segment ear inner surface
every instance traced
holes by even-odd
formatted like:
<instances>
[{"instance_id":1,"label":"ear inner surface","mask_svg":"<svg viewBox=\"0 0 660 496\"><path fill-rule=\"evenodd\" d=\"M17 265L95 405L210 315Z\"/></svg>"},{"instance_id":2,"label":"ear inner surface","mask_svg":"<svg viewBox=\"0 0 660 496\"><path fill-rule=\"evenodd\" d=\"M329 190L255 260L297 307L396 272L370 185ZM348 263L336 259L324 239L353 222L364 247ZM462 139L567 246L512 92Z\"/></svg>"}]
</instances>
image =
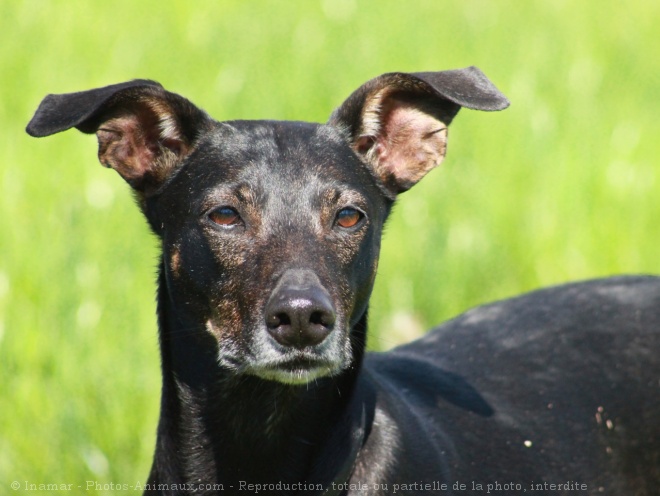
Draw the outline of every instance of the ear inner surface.
<instances>
[{"instance_id":1,"label":"ear inner surface","mask_svg":"<svg viewBox=\"0 0 660 496\"><path fill-rule=\"evenodd\" d=\"M387 187L397 193L405 191L415 184L432 169L441 163L446 153L447 127L444 121L452 119L444 116L445 109L423 97L406 94L397 94L383 100L372 100L365 107L363 117L363 130L355 145L357 153L365 153L366 160L371 163Z\"/></svg>"},{"instance_id":2,"label":"ear inner surface","mask_svg":"<svg viewBox=\"0 0 660 496\"><path fill-rule=\"evenodd\" d=\"M104 121L96 132L99 145L98 159L104 166L114 168L134 189L149 193L164 181L177 160L187 153L189 146L177 130L176 118L163 103L143 100L124 109L121 114Z\"/></svg>"}]
</instances>

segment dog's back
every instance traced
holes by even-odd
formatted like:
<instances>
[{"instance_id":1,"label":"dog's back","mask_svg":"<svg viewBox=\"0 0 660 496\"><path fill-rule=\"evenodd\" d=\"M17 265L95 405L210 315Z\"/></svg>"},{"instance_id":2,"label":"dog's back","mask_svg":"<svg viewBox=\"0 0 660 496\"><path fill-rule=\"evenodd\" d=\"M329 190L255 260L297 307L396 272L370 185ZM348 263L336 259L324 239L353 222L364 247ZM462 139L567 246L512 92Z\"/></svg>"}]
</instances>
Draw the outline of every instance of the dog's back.
<instances>
[{"instance_id":1,"label":"dog's back","mask_svg":"<svg viewBox=\"0 0 660 496\"><path fill-rule=\"evenodd\" d=\"M425 471L427 481L464 484L467 490L496 492L499 483L500 494L522 494L523 490L565 494L657 495L660 477L660 277L620 277L555 287L470 310L416 341L386 353L369 355L365 363L369 379L387 394L378 401L377 428L385 433L371 437L387 445L386 449L374 447L382 456L371 459L397 474L389 479L401 485L421 480L420 469ZM429 449L414 449L425 443ZM367 471L354 477L368 477Z\"/></svg>"}]
</instances>

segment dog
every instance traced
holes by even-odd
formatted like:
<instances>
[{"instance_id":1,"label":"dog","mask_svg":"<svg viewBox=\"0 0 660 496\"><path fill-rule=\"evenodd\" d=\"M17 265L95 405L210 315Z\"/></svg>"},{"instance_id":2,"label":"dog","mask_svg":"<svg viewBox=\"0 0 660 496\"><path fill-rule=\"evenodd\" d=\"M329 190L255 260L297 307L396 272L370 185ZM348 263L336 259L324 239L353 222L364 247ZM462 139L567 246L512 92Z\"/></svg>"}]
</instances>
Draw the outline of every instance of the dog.
<instances>
[{"instance_id":1,"label":"dog","mask_svg":"<svg viewBox=\"0 0 660 496\"><path fill-rule=\"evenodd\" d=\"M137 80L82 92L46 96L26 129L31 136L46 136L72 128L98 136L98 159L127 181L162 248L158 280L158 318L163 380L161 408L153 466L144 488L146 494L306 494L310 495L459 494L565 494L652 495L660 491L660 279L648 276L627 276L559 286L470 310L414 342L385 353L365 353L368 302L376 273L382 229L397 196L412 187L445 157L448 127L461 107L486 111L504 110L510 103L478 68L436 72L384 74L365 83L332 113L327 124L272 121L216 121L186 99L149 80Z\"/></svg>"}]
</instances>

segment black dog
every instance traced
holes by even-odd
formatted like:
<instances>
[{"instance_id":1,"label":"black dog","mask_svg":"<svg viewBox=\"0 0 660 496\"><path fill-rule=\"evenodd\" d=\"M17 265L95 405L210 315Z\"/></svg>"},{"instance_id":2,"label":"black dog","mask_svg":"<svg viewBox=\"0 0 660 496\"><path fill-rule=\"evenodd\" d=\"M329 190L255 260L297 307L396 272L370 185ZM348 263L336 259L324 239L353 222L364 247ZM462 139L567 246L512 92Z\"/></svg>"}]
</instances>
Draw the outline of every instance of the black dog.
<instances>
[{"instance_id":1,"label":"black dog","mask_svg":"<svg viewBox=\"0 0 660 496\"><path fill-rule=\"evenodd\" d=\"M500 111L509 103L476 67L446 72L382 75L359 88L332 115L327 125L270 121L217 122L188 101L151 81L139 80L84 92L46 96L27 129L32 136L45 136L74 127L98 137L100 162L116 171L132 186L143 212L162 243L158 303L163 380L161 413L154 464L145 490L162 494L250 494L434 494L497 493L648 495L660 492L660 367L659 362L660 280L646 277L619 278L553 288L470 311L411 344L384 354L365 354L367 307L376 271L382 229L396 195L411 187L444 158L448 125L461 107Z\"/></svg>"}]
</instances>

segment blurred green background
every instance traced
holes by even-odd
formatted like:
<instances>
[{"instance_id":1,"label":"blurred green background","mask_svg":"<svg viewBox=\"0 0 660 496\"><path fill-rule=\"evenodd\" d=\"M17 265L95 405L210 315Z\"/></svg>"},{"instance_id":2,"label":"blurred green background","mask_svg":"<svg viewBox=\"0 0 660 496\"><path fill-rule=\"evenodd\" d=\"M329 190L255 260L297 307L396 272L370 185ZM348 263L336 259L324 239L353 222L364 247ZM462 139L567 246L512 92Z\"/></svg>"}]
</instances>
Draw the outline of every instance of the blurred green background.
<instances>
[{"instance_id":1,"label":"blurred green background","mask_svg":"<svg viewBox=\"0 0 660 496\"><path fill-rule=\"evenodd\" d=\"M0 3L0 130L0 382L0 493L9 494L9 482L135 484L147 476L152 456L160 390L154 298L157 246L121 178L97 164L95 138L72 132L37 141L24 134L23 128L45 93L73 92L139 77L152 78L195 101L217 119L262 118L325 121L332 109L365 80L388 71L427 71L478 65L513 102L506 112L490 114L463 110L452 126L446 163L401 198L387 229L371 313L371 348L386 349L469 307L545 285L618 273L660 273L660 180L656 163L660 155L660 2L475 0L445 1L151 1L76 2L7 0ZM114 493L94 488L86 494Z\"/></svg>"}]
</instances>

